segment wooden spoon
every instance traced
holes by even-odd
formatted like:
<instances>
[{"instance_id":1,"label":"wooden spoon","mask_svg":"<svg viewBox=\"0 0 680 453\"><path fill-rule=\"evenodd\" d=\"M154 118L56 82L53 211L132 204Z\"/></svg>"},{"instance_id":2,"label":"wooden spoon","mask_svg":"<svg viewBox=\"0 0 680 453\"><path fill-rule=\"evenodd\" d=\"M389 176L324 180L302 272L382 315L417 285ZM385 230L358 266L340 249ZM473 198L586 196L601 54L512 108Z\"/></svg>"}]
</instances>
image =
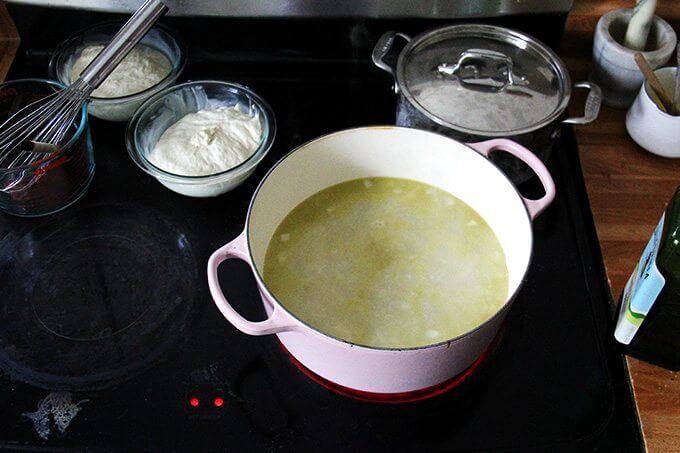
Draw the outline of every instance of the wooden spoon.
<instances>
[{"instance_id":1,"label":"wooden spoon","mask_svg":"<svg viewBox=\"0 0 680 453\"><path fill-rule=\"evenodd\" d=\"M642 53L636 51L634 58L639 68L652 89L656 94L661 102L661 107L664 112L673 112L673 102L651 67Z\"/></svg>"},{"instance_id":2,"label":"wooden spoon","mask_svg":"<svg viewBox=\"0 0 680 453\"><path fill-rule=\"evenodd\" d=\"M676 73L674 97L673 103L676 114L680 115L680 44L677 45L676 52Z\"/></svg>"}]
</instances>

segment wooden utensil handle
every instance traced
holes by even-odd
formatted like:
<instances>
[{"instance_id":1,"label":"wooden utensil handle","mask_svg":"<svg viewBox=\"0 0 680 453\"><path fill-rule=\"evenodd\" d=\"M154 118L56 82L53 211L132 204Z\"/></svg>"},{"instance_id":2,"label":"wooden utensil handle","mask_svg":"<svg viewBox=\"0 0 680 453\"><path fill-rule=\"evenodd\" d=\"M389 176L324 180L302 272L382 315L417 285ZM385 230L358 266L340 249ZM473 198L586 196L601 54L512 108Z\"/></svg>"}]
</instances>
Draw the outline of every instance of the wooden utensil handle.
<instances>
[{"instance_id":1,"label":"wooden utensil handle","mask_svg":"<svg viewBox=\"0 0 680 453\"><path fill-rule=\"evenodd\" d=\"M645 56L638 52L633 56L639 68L643 74L647 82L648 82L659 98L666 112L671 112L673 105L672 100L657 77L653 70L648 63Z\"/></svg>"},{"instance_id":2,"label":"wooden utensil handle","mask_svg":"<svg viewBox=\"0 0 680 453\"><path fill-rule=\"evenodd\" d=\"M673 104L676 114L680 115L680 44L678 44L676 48L676 63L675 84Z\"/></svg>"}]
</instances>

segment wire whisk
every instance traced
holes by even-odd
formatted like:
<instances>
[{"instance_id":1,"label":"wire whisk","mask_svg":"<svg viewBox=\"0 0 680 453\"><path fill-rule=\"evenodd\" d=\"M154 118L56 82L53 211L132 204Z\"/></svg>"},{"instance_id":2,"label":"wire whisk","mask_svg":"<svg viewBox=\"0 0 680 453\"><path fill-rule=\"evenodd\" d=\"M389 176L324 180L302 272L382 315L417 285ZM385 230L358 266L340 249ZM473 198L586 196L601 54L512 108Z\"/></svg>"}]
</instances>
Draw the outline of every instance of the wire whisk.
<instances>
[{"instance_id":1,"label":"wire whisk","mask_svg":"<svg viewBox=\"0 0 680 453\"><path fill-rule=\"evenodd\" d=\"M91 93L99 86L143 37L154 24L168 9L160 0L147 0L123 26L110 42L71 85L65 88L29 104L7 118L0 126L0 169L11 169L33 164L58 149L68 137L70 130L74 128L74 122Z\"/></svg>"}]
</instances>

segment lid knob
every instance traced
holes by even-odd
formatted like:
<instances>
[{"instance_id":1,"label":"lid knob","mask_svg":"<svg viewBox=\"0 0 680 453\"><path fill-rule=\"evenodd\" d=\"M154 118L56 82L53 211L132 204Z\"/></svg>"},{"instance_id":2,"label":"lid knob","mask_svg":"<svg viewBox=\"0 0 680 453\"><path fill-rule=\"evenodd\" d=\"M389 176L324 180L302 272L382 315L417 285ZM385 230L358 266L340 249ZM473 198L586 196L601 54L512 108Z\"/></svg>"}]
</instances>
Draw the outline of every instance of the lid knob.
<instances>
[{"instance_id":1,"label":"lid knob","mask_svg":"<svg viewBox=\"0 0 680 453\"><path fill-rule=\"evenodd\" d=\"M502 91L511 86L525 85L529 83L525 77L513 74L513 61L509 56L501 52L485 49L469 49L460 53L457 61L452 65L448 63L441 63L435 68L435 72L442 77L448 76L458 79L463 86L472 90L488 92L497 92Z\"/></svg>"}]
</instances>

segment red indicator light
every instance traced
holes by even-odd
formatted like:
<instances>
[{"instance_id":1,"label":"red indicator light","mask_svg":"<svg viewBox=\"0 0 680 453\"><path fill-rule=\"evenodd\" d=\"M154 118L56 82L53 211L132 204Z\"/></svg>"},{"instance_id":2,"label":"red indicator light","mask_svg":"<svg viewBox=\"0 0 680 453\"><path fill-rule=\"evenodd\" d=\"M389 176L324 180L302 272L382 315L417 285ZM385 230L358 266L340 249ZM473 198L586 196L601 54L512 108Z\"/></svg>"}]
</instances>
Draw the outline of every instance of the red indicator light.
<instances>
[{"instance_id":1,"label":"red indicator light","mask_svg":"<svg viewBox=\"0 0 680 453\"><path fill-rule=\"evenodd\" d=\"M190 397L189 403L192 407L196 407L199 406L200 402L199 398L193 397L191 399Z\"/></svg>"},{"instance_id":2,"label":"red indicator light","mask_svg":"<svg viewBox=\"0 0 680 453\"><path fill-rule=\"evenodd\" d=\"M219 407L223 406L224 402L223 398L218 397L214 399L214 406Z\"/></svg>"}]
</instances>

